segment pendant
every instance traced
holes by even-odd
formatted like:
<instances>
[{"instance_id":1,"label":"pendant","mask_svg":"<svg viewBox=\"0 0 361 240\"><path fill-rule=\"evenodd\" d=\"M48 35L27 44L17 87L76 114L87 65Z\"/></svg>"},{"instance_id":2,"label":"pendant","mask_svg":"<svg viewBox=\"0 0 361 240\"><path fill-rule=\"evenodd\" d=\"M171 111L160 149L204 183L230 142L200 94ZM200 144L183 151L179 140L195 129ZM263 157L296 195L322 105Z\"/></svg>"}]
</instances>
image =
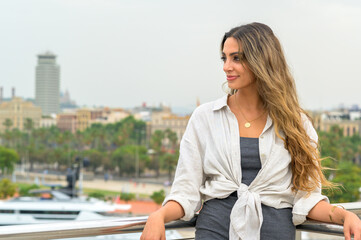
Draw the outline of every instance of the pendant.
<instances>
[{"instance_id":1,"label":"pendant","mask_svg":"<svg viewBox=\"0 0 361 240\"><path fill-rule=\"evenodd\" d=\"M252 125L248 122L246 122L244 126L247 128L248 128Z\"/></svg>"}]
</instances>

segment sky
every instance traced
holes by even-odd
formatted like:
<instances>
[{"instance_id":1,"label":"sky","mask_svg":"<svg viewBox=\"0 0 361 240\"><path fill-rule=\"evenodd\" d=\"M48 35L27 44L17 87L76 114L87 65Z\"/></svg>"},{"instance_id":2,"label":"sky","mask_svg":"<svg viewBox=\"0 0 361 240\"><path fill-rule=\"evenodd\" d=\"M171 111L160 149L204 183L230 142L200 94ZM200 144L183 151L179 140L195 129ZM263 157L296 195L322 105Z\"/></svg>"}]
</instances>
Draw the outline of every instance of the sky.
<instances>
[{"instance_id":1,"label":"sky","mask_svg":"<svg viewBox=\"0 0 361 240\"><path fill-rule=\"evenodd\" d=\"M193 110L198 98L201 103L212 101L224 95L222 85L226 80L220 57L220 42L225 32L236 26L253 22L261 22L269 25L280 40L292 73L295 79L301 106L306 109L315 110L324 110L336 107L342 104L346 106L357 104L361 105L361 2L357 0L276 0L272 1L266 0L245 1L241 0L184 0L180 1L166 0L0 0L0 84L4 89L4 97L11 97L11 87L16 87L16 95L26 98L35 98L35 67L37 63L37 54L50 51L57 55L57 62L61 70L61 91L68 90L72 98L81 106L135 107L145 103L150 106L156 106L163 103L173 108Z\"/></svg>"}]
</instances>

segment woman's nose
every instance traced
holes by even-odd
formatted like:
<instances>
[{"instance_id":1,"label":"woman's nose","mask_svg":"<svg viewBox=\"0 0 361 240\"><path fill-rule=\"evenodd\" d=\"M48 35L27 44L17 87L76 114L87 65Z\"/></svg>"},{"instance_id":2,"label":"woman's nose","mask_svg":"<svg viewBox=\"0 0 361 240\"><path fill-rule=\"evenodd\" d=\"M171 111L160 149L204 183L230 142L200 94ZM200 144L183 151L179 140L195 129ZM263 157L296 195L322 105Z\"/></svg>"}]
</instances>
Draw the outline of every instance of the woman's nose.
<instances>
[{"instance_id":1,"label":"woman's nose","mask_svg":"<svg viewBox=\"0 0 361 240\"><path fill-rule=\"evenodd\" d=\"M233 69L232 68L232 67L229 61L225 61L223 67L224 72L228 72Z\"/></svg>"}]
</instances>

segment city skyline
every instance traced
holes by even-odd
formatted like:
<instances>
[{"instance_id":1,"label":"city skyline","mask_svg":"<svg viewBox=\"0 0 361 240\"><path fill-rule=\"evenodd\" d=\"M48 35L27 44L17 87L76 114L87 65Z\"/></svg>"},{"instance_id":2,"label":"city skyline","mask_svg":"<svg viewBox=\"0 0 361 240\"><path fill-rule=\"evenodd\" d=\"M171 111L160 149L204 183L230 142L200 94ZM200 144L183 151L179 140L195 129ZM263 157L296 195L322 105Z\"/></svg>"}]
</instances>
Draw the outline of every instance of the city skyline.
<instances>
[{"instance_id":1,"label":"city skyline","mask_svg":"<svg viewBox=\"0 0 361 240\"><path fill-rule=\"evenodd\" d=\"M222 90L222 84L225 80L219 53L219 43L224 32L237 25L255 21L263 22L271 26L282 43L288 62L295 79L301 103L305 109L331 109L343 104L347 106L361 103L360 84L358 79L361 74L361 69L357 67L361 36L361 3L349 0L341 2L320 0L296 2L278 0L271 3L264 1L250 3L241 1L224 1L221 5L216 1L183 2L179 3L158 0L151 3L140 0L131 2L121 1L72 1L68 0L56 1L35 0L27 1L14 0L0 3L1 26L4 42L0 48L3 54L0 58L0 63L3 69L0 73L0 86L3 86L5 98L10 97L11 87L16 87L16 95L26 98L35 98L35 76L36 55L47 50L54 52L58 57L58 64L62 66L61 91L68 90L79 106L103 106L128 108L141 105L144 101L151 106L162 102L174 108L181 107L189 109L194 108L198 97L202 103L214 100L225 94Z\"/></svg>"}]
</instances>

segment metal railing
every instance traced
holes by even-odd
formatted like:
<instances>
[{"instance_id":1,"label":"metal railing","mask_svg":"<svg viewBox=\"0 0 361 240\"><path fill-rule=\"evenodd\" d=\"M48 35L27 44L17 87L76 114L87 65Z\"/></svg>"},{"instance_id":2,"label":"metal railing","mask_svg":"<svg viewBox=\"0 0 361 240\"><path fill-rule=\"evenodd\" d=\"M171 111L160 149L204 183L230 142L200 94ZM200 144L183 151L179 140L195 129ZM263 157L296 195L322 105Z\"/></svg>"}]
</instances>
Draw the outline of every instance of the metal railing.
<instances>
[{"instance_id":1,"label":"metal railing","mask_svg":"<svg viewBox=\"0 0 361 240\"><path fill-rule=\"evenodd\" d=\"M53 223L10 226L4 226L0 227L0 239L14 240L31 239L41 240L50 239L58 239L95 236L117 234L141 232L148 217L134 217L132 218L121 218L100 220L84 221L74 221ZM322 223L313 221L307 221L301 225L297 226L297 230L318 233L341 236L343 236L343 227L339 225ZM195 226L196 217L187 222L179 220L166 224L166 229L179 229L193 227ZM361 202L356 204L347 206L345 208L361 216Z\"/></svg>"}]
</instances>

